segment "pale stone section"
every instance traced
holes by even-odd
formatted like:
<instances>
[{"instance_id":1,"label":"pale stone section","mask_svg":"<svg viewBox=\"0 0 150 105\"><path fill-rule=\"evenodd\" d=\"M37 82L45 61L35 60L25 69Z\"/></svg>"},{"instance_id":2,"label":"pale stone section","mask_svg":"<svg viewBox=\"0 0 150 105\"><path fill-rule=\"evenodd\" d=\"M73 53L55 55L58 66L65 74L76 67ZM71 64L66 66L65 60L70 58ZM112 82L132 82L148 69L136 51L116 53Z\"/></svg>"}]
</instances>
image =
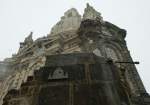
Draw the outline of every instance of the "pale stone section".
<instances>
[{"instance_id":1,"label":"pale stone section","mask_svg":"<svg viewBox=\"0 0 150 105\"><path fill-rule=\"evenodd\" d=\"M61 19L52 29L50 35L55 35L62 32L73 30L77 30L79 28L81 21L81 17L75 8L73 8L71 9L66 12L65 12L63 17L61 17Z\"/></svg>"},{"instance_id":2,"label":"pale stone section","mask_svg":"<svg viewBox=\"0 0 150 105\"><path fill-rule=\"evenodd\" d=\"M3 103L3 98L5 97L9 90L13 89L18 90L20 89L21 85L21 84L26 82L28 77L31 76L35 75L34 74L34 71L37 70L38 70L45 65L46 58L44 56L40 56L42 57L39 57L33 60L27 68L28 69L21 69L23 70L19 72L15 72L13 73L4 80L0 85L0 105L4 104Z\"/></svg>"},{"instance_id":3,"label":"pale stone section","mask_svg":"<svg viewBox=\"0 0 150 105\"><path fill-rule=\"evenodd\" d=\"M90 19L91 20L98 20L102 21L102 19L101 14L94 9L94 8L87 3L87 6L84 11L83 18L82 20Z\"/></svg>"},{"instance_id":4,"label":"pale stone section","mask_svg":"<svg viewBox=\"0 0 150 105\"><path fill-rule=\"evenodd\" d=\"M93 53L96 55L101 57L102 55L99 49L97 47L94 51L93 49Z\"/></svg>"}]
</instances>

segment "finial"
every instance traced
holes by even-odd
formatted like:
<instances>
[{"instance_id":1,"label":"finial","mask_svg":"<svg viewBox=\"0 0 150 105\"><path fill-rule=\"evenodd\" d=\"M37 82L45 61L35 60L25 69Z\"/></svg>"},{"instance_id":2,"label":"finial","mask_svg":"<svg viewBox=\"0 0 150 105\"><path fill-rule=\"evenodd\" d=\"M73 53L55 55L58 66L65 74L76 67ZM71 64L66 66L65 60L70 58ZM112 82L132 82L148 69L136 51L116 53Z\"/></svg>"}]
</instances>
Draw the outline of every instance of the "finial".
<instances>
[{"instance_id":1,"label":"finial","mask_svg":"<svg viewBox=\"0 0 150 105\"><path fill-rule=\"evenodd\" d=\"M85 4L88 6L86 7L90 7L89 3Z\"/></svg>"},{"instance_id":2,"label":"finial","mask_svg":"<svg viewBox=\"0 0 150 105\"><path fill-rule=\"evenodd\" d=\"M27 43L32 43L33 41L32 37L33 33L32 30L29 35L26 37L24 42Z\"/></svg>"},{"instance_id":3,"label":"finial","mask_svg":"<svg viewBox=\"0 0 150 105\"><path fill-rule=\"evenodd\" d=\"M31 30L30 33L28 36L28 37L32 37L33 33Z\"/></svg>"}]
</instances>

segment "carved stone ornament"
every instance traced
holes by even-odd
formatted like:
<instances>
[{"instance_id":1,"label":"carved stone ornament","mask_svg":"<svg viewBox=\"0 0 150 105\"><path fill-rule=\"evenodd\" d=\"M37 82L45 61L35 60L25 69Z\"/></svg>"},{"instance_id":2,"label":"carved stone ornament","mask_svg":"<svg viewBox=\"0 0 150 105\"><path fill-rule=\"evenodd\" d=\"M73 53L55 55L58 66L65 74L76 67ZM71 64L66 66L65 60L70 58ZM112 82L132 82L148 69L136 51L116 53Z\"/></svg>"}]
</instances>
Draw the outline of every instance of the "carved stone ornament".
<instances>
[{"instance_id":1,"label":"carved stone ornament","mask_svg":"<svg viewBox=\"0 0 150 105\"><path fill-rule=\"evenodd\" d=\"M98 12L91 6L87 3L87 7L85 8L83 16L83 20L89 19L94 20L98 19L96 20L102 20L101 14Z\"/></svg>"},{"instance_id":2,"label":"carved stone ornament","mask_svg":"<svg viewBox=\"0 0 150 105\"><path fill-rule=\"evenodd\" d=\"M49 79L64 79L68 78L68 73L65 73L63 69L59 67L58 68L57 67L55 71L54 69L54 71L51 76L51 73L48 78Z\"/></svg>"}]
</instances>

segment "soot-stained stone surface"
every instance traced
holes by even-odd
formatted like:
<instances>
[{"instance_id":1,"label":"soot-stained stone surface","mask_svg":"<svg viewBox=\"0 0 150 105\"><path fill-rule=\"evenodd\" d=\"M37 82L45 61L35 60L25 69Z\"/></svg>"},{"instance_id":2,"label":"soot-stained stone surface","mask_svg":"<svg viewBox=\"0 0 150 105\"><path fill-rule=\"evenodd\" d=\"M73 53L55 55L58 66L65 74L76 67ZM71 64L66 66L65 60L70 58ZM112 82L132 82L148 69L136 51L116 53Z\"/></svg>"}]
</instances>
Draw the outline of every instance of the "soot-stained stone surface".
<instances>
[{"instance_id":1,"label":"soot-stained stone surface","mask_svg":"<svg viewBox=\"0 0 150 105\"><path fill-rule=\"evenodd\" d=\"M76 65L60 66L44 67L39 71L38 70L35 74L35 78L38 80L45 81L47 82L48 80L49 82L55 80L59 80L60 78L60 80L64 79L71 80L81 80L85 79L85 74L84 74L85 72L83 63L82 65L80 64L76 64Z\"/></svg>"},{"instance_id":2,"label":"soot-stained stone surface","mask_svg":"<svg viewBox=\"0 0 150 105\"><path fill-rule=\"evenodd\" d=\"M46 57L45 66L39 69L40 70L35 70L34 75L35 76L29 77L27 82L22 84L21 89L12 91L10 91L7 95L4 100L4 105L120 105L125 102L125 105L129 105L128 102L127 96L122 97L121 93L125 91L120 86L120 82L118 77L118 71L117 67L112 63L114 62L108 62L107 59L102 58L104 57L99 57L93 54L89 53L75 53L73 54L67 54L48 56Z\"/></svg>"}]
</instances>

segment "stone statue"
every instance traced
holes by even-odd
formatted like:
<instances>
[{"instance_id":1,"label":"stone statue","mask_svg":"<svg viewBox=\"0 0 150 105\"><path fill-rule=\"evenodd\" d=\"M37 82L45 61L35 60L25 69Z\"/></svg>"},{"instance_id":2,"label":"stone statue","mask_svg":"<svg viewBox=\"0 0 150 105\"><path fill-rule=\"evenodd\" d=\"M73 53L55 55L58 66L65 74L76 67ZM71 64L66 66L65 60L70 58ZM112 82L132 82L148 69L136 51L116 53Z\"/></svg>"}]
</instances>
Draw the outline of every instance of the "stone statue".
<instances>
[{"instance_id":1,"label":"stone statue","mask_svg":"<svg viewBox=\"0 0 150 105\"><path fill-rule=\"evenodd\" d=\"M101 14L94 9L94 8L87 3L87 7L85 8L83 16L83 20L89 19L94 20L102 20Z\"/></svg>"}]
</instances>

